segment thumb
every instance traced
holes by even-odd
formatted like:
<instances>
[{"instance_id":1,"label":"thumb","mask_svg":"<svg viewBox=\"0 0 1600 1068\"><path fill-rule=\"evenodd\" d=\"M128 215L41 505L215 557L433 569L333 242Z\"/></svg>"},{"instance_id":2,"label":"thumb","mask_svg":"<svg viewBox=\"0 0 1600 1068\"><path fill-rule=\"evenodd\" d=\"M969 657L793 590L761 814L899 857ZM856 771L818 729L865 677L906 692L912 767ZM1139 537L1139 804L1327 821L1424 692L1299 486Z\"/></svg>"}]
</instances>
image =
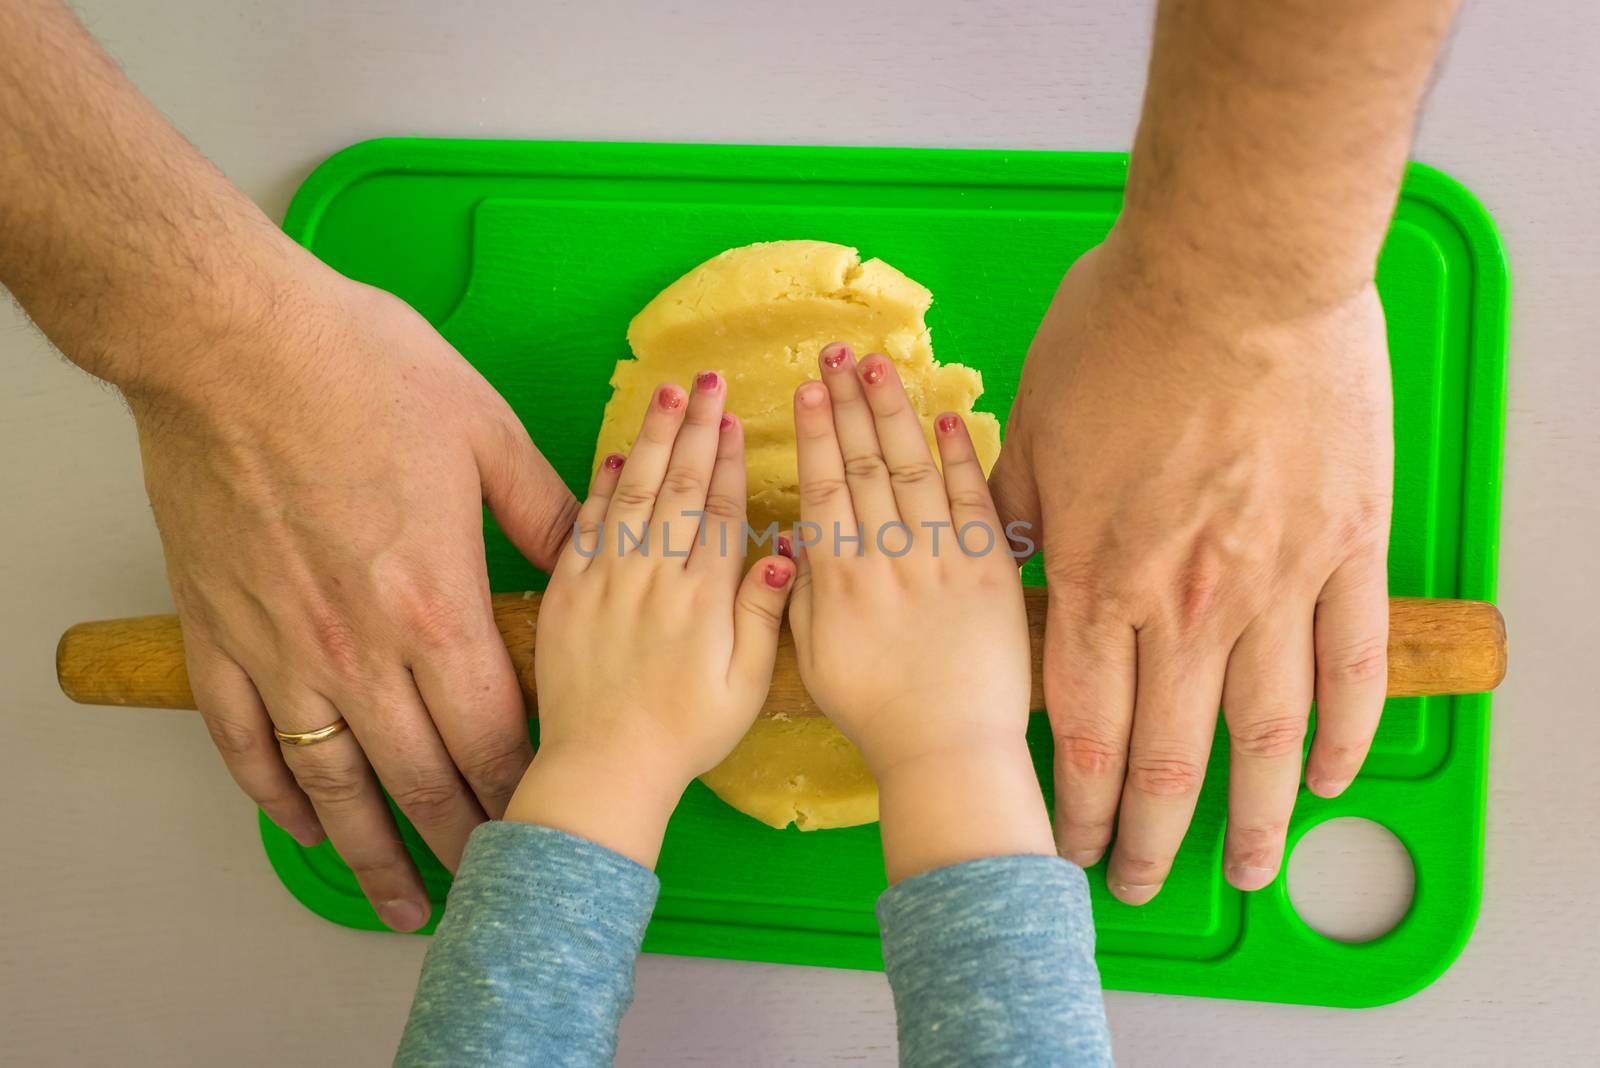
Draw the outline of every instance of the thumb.
<instances>
[{"instance_id":1,"label":"thumb","mask_svg":"<svg viewBox=\"0 0 1600 1068\"><path fill-rule=\"evenodd\" d=\"M1035 553L1042 535L1042 518L1037 487L1028 458L1023 450L1023 443L1014 436L1003 447L989 475L988 483L1002 527L1013 547L1019 554L1017 561L1019 566Z\"/></svg>"},{"instance_id":2,"label":"thumb","mask_svg":"<svg viewBox=\"0 0 1600 1068\"><path fill-rule=\"evenodd\" d=\"M523 425L508 410L489 441L477 450L483 500L510 541L535 566L546 572L552 570L573 528L579 505L570 490L532 441Z\"/></svg>"},{"instance_id":3,"label":"thumb","mask_svg":"<svg viewBox=\"0 0 1600 1068\"><path fill-rule=\"evenodd\" d=\"M771 678L785 602L793 585L796 568L794 561L783 556L769 556L760 560L747 572L737 592L734 610L734 645L730 665L730 681L765 690Z\"/></svg>"}]
</instances>

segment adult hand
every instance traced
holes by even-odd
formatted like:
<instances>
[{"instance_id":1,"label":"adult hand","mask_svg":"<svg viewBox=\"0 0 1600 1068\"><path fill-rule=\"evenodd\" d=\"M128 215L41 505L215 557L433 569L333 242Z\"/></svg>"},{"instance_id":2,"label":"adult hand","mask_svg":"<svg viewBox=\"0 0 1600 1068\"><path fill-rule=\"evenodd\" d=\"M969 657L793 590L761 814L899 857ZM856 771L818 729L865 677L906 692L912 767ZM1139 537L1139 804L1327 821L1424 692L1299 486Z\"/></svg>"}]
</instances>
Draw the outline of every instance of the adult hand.
<instances>
[{"instance_id":1,"label":"adult hand","mask_svg":"<svg viewBox=\"0 0 1600 1068\"><path fill-rule=\"evenodd\" d=\"M127 389L185 640L190 683L213 738L236 781L277 823L306 845L328 835L389 927L410 931L427 921L430 904L380 791L381 782L445 865L453 868L473 827L501 814L532 755L518 681L492 619L482 534L482 504L487 503L511 540L538 566L551 568L576 514L576 503L504 401L429 325L399 300L310 264L310 275L210 351L170 362L159 388ZM272 728L306 733L342 719L351 729L310 745L279 745Z\"/></svg>"},{"instance_id":2,"label":"adult hand","mask_svg":"<svg viewBox=\"0 0 1600 1068\"><path fill-rule=\"evenodd\" d=\"M1056 836L1060 853L1085 867L1101 858L1118 826L1107 882L1120 900L1141 905L1159 892L1189 824L1205 770L1220 697L1230 741L1230 784L1224 867L1229 882L1246 891L1267 885L1280 867L1286 828L1297 794L1309 707L1315 693L1319 721L1305 769L1307 785L1320 796L1338 795L1359 770L1378 722L1385 691L1387 618L1386 553L1391 503L1392 407L1383 315L1371 282L1345 298L1287 318L1225 277L1215 293L1169 284L1160 255L1134 248L1120 230L1068 272L1032 345L991 482L1003 519L1031 522L1044 555L1050 598L1043 683L1055 740Z\"/></svg>"}]
</instances>

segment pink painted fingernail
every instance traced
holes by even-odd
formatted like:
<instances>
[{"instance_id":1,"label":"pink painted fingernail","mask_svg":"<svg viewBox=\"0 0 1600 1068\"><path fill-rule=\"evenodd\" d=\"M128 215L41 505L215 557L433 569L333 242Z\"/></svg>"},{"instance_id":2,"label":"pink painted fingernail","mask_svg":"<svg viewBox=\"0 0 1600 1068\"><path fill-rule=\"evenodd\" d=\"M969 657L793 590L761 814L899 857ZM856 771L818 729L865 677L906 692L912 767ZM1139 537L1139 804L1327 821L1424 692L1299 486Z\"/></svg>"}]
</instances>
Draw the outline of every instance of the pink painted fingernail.
<instances>
[{"instance_id":1,"label":"pink painted fingernail","mask_svg":"<svg viewBox=\"0 0 1600 1068\"><path fill-rule=\"evenodd\" d=\"M721 378L715 371L705 371L696 375L695 382L696 389L707 392L714 391L718 386Z\"/></svg>"},{"instance_id":2,"label":"pink painted fingernail","mask_svg":"<svg viewBox=\"0 0 1600 1068\"><path fill-rule=\"evenodd\" d=\"M790 575L789 568L776 564L769 564L766 568L764 577L767 584L774 589L781 589L788 583Z\"/></svg>"},{"instance_id":3,"label":"pink painted fingernail","mask_svg":"<svg viewBox=\"0 0 1600 1068\"><path fill-rule=\"evenodd\" d=\"M623 455L618 453L611 453L605 457L603 463L605 468L611 470L618 470L624 465L625 459Z\"/></svg>"},{"instance_id":4,"label":"pink painted fingernail","mask_svg":"<svg viewBox=\"0 0 1600 1068\"><path fill-rule=\"evenodd\" d=\"M955 433L960 424L960 420L956 415L947 413L938 417L936 425L940 432L948 435Z\"/></svg>"},{"instance_id":5,"label":"pink painted fingernail","mask_svg":"<svg viewBox=\"0 0 1600 1068\"><path fill-rule=\"evenodd\" d=\"M862 377L867 384L871 385L879 383L885 376L887 371L886 358L878 354L873 354L868 356L862 367Z\"/></svg>"},{"instance_id":6,"label":"pink painted fingernail","mask_svg":"<svg viewBox=\"0 0 1600 1068\"><path fill-rule=\"evenodd\" d=\"M834 369L839 368L847 361L851 354L850 346L836 342L825 347L822 351L822 361L827 368Z\"/></svg>"},{"instance_id":7,"label":"pink painted fingernail","mask_svg":"<svg viewBox=\"0 0 1600 1068\"><path fill-rule=\"evenodd\" d=\"M780 534L777 539L777 550L779 555L791 559L794 557L794 552L792 542L788 535Z\"/></svg>"},{"instance_id":8,"label":"pink painted fingernail","mask_svg":"<svg viewBox=\"0 0 1600 1068\"><path fill-rule=\"evenodd\" d=\"M720 431L726 431L735 425L735 418L730 414L726 413L722 415L719 426Z\"/></svg>"},{"instance_id":9,"label":"pink painted fingernail","mask_svg":"<svg viewBox=\"0 0 1600 1068\"><path fill-rule=\"evenodd\" d=\"M822 406L826 402L827 394L826 389L818 383L812 382L801 386L797 394L798 399L802 405L811 408Z\"/></svg>"},{"instance_id":10,"label":"pink painted fingernail","mask_svg":"<svg viewBox=\"0 0 1600 1068\"><path fill-rule=\"evenodd\" d=\"M683 406L684 398L682 392L673 386L663 386L657 392L657 404L664 410L675 410Z\"/></svg>"}]
</instances>

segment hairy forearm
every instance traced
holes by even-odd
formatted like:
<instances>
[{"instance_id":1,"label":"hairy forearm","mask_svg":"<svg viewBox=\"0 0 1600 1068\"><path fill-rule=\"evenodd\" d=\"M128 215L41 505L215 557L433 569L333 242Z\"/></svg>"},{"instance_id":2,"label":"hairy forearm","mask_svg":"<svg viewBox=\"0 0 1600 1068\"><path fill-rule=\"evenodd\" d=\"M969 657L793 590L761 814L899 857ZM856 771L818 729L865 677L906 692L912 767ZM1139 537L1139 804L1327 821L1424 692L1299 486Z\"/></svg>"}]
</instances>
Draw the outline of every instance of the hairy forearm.
<instances>
[{"instance_id":1,"label":"hairy forearm","mask_svg":"<svg viewBox=\"0 0 1600 1068\"><path fill-rule=\"evenodd\" d=\"M160 392L198 371L197 363L287 298L288 280L307 258L146 101L59 0L0 0L0 280L66 355L90 372L133 391Z\"/></svg>"},{"instance_id":2,"label":"hairy forearm","mask_svg":"<svg viewBox=\"0 0 1600 1068\"><path fill-rule=\"evenodd\" d=\"M1169 286L1214 288L1219 280L1233 293L1265 298L1287 315L1340 300L1370 281L1401 179L1418 106L1458 0L1161 0L1146 95L1129 174L1125 214L1119 228Z\"/></svg>"}]
</instances>

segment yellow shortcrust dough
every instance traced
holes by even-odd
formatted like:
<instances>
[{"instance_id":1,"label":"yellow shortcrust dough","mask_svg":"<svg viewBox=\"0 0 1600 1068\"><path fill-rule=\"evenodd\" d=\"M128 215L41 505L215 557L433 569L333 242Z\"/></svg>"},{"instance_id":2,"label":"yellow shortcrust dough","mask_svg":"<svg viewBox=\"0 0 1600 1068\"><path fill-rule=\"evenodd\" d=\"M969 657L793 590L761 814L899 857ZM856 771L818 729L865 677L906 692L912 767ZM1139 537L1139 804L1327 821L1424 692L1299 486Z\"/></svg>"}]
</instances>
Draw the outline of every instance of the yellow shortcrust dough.
<instances>
[{"instance_id":1,"label":"yellow shortcrust dough","mask_svg":"<svg viewBox=\"0 0 1600 1068\"><path fill-rule=\"evenodd\" d=\"M695 268L659 293L631 322L627 337L635 358L618 362L595 453L596 466L608 452L628 452L656 387L670 380L688 389L700 370L718 370L728 382L728 408L743 422L747 452L750 527L759 533L774 523L786 530L800 519L791 398L801 382L816 378L820 348L836 340L850 344L859 357L878 351L892 358L932 443L932 419L943 410L965 413L979 459L987 472L999 452L999 426L992 414L971 412L983 386L978 371L961 365L936 363L924 317L932 299L929 290L878 259L862 262L855 249L820 241L796 240L764 243L731 249ZM804 830L850 826L877 820L877 789L858 751L824 718L760 719L728 758L701 779L728 804L774 827L795 824ZM750 554L757 558L772 549L771 542Z\"/></svg>"}]
</instances>

